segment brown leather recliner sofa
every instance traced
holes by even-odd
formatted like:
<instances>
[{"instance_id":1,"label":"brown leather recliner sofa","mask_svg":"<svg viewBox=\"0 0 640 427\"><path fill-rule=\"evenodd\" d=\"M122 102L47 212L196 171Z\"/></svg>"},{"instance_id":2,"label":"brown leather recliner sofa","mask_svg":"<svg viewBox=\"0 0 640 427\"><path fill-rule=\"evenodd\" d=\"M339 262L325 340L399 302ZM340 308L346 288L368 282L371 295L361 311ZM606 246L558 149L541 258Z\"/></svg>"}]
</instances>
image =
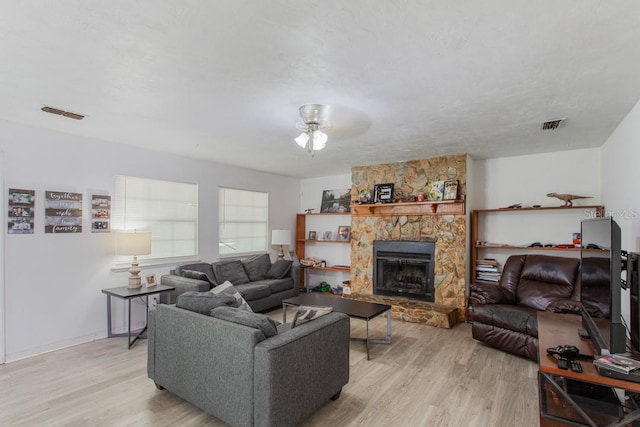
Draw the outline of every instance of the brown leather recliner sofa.
<instances>
[{"instance_id":1,"label":"brown leather recliner sofa","mask_svg":"<svg viewBox=\"0 0 640 427\"><path fill-rule=\"evenodd\" d=\"M537 361L538 357L538 344L537 311L580 313L580 259L538 255L515 255L508 258L504 266L499 285L479 283L471 285L468 318L472 323L472 338L505 351ZM608 281L608 276L604 275L601 280ZM594 288L594 293L601 290Z\"/></svg>"}]
</instances>

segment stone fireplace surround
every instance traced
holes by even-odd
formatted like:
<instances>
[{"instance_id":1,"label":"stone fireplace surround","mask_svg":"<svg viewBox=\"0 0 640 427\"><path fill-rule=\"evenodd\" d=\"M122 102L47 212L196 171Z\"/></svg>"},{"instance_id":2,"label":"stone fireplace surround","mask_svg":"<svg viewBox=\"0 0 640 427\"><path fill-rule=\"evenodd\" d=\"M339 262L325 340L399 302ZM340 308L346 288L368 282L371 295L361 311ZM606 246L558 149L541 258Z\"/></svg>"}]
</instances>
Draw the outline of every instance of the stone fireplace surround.
<instances>
[{"instance_id":1,"label":"stone fireplace surround","mask_svg":"<svg viewBox=\"0 0 640 427\"><path fill-rule=\"evenodd\" d=\"M386 214L352 215L351 264L350 280L353 298L388 304L392 305L392 316L398 319L448 328L465 319L466 233L466 214L448 214L394 215ZM434 272L435 276L435 303L421 302L400 297L382 296L373 295L373 240L410 240L417 241L436 240ZM416 195L421 191L428 192L428 185L434 181L447 180L458 180L460 199L466 194L466 155L456 155L428 159L352 168L351 200L358 200L358 192L363 189L373 190L374 184L394 182L394 193L406 195Z\"/></svg>"}]
</instances>

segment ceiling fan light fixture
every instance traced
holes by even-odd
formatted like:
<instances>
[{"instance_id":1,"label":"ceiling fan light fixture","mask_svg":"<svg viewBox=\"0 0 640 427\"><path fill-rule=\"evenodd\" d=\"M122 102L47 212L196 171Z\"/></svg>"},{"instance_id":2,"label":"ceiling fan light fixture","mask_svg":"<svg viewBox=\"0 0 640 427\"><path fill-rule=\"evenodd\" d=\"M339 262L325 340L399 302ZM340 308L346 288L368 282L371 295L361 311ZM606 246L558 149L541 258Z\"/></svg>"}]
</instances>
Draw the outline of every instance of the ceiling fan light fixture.
<instances>
[{"instance_id":1,"label":"ceiling fan light fixture","mask_svg":"<svg viewBox=\"0 0 640 427\"><path fill-rule=\"evenodd\" d=\"M302 148L306 149L313 156L315 151L325 148L328 137L322 130L326 129L331 125L326 118L328 107L320 104L307 104L300 107L299 113L303 121L297 124L295 127L303 132L293 140Z\"/></svg>"},{"instance_id":2,"label":"ceiling fan light fixture","mask_svg":"<svg viewBox=\"0 0 640 427\"><path fill-rule=\"evenodd\" d=\"M317 130L315 131L314 131L312 135L313 143L313 150L320 150L324 148L325 148L328 138L326 134L321 131Z\"/></svg>"},{"instance_id":3,"label":"ceiling fan light fixture","mask_svg":"<svg viewBox=\"0 0 640 427\"><path fill-rule=\"evenodd\" d=\"M297 137L293 140L302 148L306 148L307 143L309 139L309 135L305 132L303 132Z\"/></svg>"}]
</instances>

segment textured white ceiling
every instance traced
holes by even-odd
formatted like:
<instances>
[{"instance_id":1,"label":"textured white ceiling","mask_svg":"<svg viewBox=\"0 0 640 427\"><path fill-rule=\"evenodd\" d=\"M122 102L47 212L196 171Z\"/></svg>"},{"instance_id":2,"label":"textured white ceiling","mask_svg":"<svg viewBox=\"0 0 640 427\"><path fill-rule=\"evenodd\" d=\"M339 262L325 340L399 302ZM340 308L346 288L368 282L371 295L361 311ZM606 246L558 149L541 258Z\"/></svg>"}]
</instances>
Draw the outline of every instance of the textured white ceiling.
<instances>
[{"instance_id":1,"label":"textured white ceiling","mask_svg":"<svg viewBox=\"0 0 640 427\"><path fill-rule=\"evenodd\" d=\"M350 1L146 0L131 1L31 0L3 2L0 18L0 119L297 177L310 177L346 173L354 166L464 153L478 159L600 146L640 98L640 0L546 0ZM329 143L313 158L294 143L299 105L318 102L331 106ZM43 104L87 115L81 122L41 112ZM554 131L540 131L541 121L566 117L566 126Z\"/></svg>"}]
</instances>

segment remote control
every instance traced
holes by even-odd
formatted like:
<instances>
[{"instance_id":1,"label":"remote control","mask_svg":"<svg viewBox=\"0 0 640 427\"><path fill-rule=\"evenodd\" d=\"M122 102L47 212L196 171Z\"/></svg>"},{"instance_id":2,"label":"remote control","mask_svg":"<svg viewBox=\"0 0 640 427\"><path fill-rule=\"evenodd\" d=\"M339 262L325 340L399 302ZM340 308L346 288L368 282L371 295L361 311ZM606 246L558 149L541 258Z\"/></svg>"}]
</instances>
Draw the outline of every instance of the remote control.
<instances>
[{"instance_id":1,"label":"remote control","mask_svg":"<svg viewBox=\"0 0 640 427\"><path fill-rule=\"evenodd\" d=\"M590 337L589 333L585 330L583 329L579 329L578 332L580 337L585 339L589 339Z\"/></svg>"},{"instance_id":2,"label":"remote control","mask_svg":"<svg viewBox=\"0 0 640 427\"><path fill-rule=\"evenodd\" d=\"M565 357L558 357L557 363L557 367L560 369L567 370L568 368L568 359Z\"/></svg>"},{"instance_id":3,"label":"remote control","mask_svg":"<svg viewBox=\"0 0 640 427\"><path fill-rule=\"evenodd\" d=\"M583 369L581 364L579 361L575 360L572 359L570 362L571 370L578 373L582 373L583 371Z\"/></svg>"}]
</instances>

